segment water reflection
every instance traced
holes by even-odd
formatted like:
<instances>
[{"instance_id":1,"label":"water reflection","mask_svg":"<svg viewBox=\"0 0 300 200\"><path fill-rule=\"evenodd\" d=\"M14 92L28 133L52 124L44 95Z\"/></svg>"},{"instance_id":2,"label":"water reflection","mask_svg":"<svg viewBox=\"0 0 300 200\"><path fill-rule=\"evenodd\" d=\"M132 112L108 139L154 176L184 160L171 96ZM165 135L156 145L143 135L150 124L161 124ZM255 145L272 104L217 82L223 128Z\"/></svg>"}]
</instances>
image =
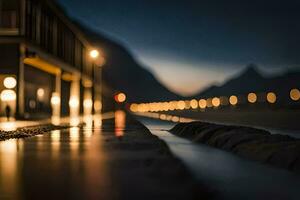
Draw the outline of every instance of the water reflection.
<instances>
[{"instance_id":1,"label":"water reflection","mask_svg":"<svg viewBox=\"0 0 300 200\"><path fill-rule=\"evenodd\" d=\"M13 131L17 129L16 123L13 121L11 122L1 122L0 125L0 130L9 131Z\"/></svg>"},{"instance_id":2,"label":"water reflection","mask_svg":"<svg viewBox=\"0 0 300 200\"><path fill-rule=\"evenodd\" d=\"M126 114L125 112L121 110L117 110L116 112L115 110L115 133L116 137L121 138L124 136L124 130L126 127Z\"/></svg>"},{"instance_id":3,"label":"water reflection","mask_svg":"<svg viewBox=\"0 0 300 200\"><path fill-rule=\"evenodd\" d=\"M51 149L53 157L55 158L59 156L60 147L60 143L61 131L59 130L55 130L51 132Z\"/></svg>"},{"instance_id":4,"label":"water reflection","mask_svg":"<svg viewBox=\"0 0 300 200\"><path fill-rule=\"evenodd\" d=\"M95 129L100 129L102 126L102 115L97 115L95 116L94 117L94 125Z\"/></svg>"},{"instance_id":5,"label":"water reflection","mask_svg":"<svg viewBox=\"0 0 300 200\"><path fill-rule=\"evenodd\" d=\"M71 155L76 157L77 152L78 154L79 144L80 135L79 133L80 129L77 127L74 127L70 128L70 145L69 143L70 147Z\"/></svg>"},{"instance_id":6,"label":"water reflection","mask_svg":"<svg viewBox=\"0 0 300 200\"><path fill-rule=\"evenodd\" d=\"M85 123L85 127L88 128L92 128L93 126L93 116L91 115L85 115L83 118L83 122Z\"/></svg>"},{"instance_id":7,"label":"water reflection","mask_svg":"<svg viewBox=\"0 0 300 200\"><path fill-rule=\"evenodd\" d=\"M2 194L11 194L15 193L19 194L20 190L18 183L19 168L21 167L20 163L18 163L18 156L22 157L22 153L19 154L19 150L21 153L23 149L23 141L21 140L9 140L1 142L0 143L0 195L0 199L5 198L5 195Z\"/></svg>"},{"instance_id":8,"label":"water reflection","mask_svg":"<svg viewBox=\"0 0 300 200\"><path fill-rule=\"evenodd\" d=\"M80 118L77 116L71 116L70 119L70 125L74 127L79 125L80 123Z\"/></svg>"},{"instance_id":9,"label":"water reflection","mask_svg":"<svg viewBox=\"0 0 300 200\"><path fill-rule=\"evenodd\" d=\"M60 125L61 122L61 118L57 116L52 116L51 119L51 123L54 125Z\"/></svg>"},{"instance_id":10,"label":"water reflection","mask_svg":"<svg viewBox=\"0 0 300 200\"><path fill-rule=\"evenodd\" d=\"M52 131L48 134L39 135L30 138L0 142L0 199L110 199L112 184L110 180L110 176L111 172L109 171L106 153L108 150L103 150L103 142L106 136L101 134L102 118L111 119L111 115L103 116L98 115L96 116L81 118L73 118L74 126L81 120L85 122L83 127L73 127L69 129ZM120 120L120 114L116 114ZM110 135L115 133L111 132Z\"/></svg>"}]
</instances>

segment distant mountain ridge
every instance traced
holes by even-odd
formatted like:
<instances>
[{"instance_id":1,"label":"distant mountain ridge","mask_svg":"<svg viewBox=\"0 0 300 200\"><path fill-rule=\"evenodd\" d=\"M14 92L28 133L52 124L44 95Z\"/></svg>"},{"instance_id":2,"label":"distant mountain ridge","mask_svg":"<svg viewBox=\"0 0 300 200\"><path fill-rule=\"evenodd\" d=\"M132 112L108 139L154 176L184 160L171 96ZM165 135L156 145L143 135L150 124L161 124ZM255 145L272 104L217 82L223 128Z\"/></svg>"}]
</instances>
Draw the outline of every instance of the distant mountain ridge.
<instances>
[{"instance_id":1,"label":"distant mountain ridge","mask_svg":"<svg viewBox=\"0 0 300 200\"><path fill-rule=\"evenodd\" d=\"M254 64L249 64L246 69L236 76L226 81L220 86L211 86L207 88L199 93L189 98L205 98L217 96L221 96L238 95L247 94L251 92L255 92L257 93L264 92L268 92L272 91L281 96L285 96L289 94L289 91L293 88L300 88L300 71L289 71L280 75L274 76L269 77L262 74Z\"/></svg>"},{"instance_id":2,"label":"distant mountain ridge","mask_svg":"<svg viewBox=\"0 0 300 200\"><path fill-rule=\"evenodd\" d=\"M103 78L105 85L111 89L109 90L121 91L126 93L129 102L145 102L162 101L169 100L180 99L183 97L172 92L165 87L160 83L157 80L153 75L139 64L129 52L126 48L101 34L93 30L78 22L75 22L88 36L91 42L102 50L106 60L106 64L103 68Z\"/></svg>"}]
</instances>

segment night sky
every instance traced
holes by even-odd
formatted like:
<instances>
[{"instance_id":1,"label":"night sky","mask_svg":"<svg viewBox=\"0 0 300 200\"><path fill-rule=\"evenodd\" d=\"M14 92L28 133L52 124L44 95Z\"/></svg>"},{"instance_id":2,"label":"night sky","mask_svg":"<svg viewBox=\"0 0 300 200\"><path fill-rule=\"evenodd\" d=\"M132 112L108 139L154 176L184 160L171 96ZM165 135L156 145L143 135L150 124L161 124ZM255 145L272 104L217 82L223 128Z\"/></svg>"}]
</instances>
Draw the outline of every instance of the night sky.
<instances>
[{"instance_id":1,"label":"night sky","mask_svg":"<svg viewBox=\"0 0 300 200\"><path fill-rule=\"evenodd\" d=\"M152 71L160 81L167 85L172 90L184 94L191 94L214 82L221 82L225 79L240 71L249 63L256 63L260 69L269 73L276 73L291 68L300 69L300 1L285 0L281 1L248 1L212 0L208 1L194 0L58 0L67 10L69 14L127 46L128 48L144 66Z\"/></svg>"}]
</instances>

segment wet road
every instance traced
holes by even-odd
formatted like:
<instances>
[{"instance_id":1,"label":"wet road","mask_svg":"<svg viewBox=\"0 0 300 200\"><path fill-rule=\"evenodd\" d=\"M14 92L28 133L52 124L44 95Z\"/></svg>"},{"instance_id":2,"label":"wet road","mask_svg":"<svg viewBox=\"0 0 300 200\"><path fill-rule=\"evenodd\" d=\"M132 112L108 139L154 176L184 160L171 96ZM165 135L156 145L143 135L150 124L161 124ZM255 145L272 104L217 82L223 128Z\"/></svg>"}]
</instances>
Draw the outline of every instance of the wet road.
<instances>
[{"instance_id":1,"label":"wet road","mask_svg":"<svg viewBox=\"0 0 300 200\"><path fill-rule=\"evenodd\" d=\"M50 133L23 139L13 139L0 142L0 199L10 199L14 200L23 199L94 199L134 199L138 200L169 199L194 199L195 195L202 197L206 194L179 161L169 154L167 146L149 132L138 122L129 119L125 112L117 111L107 120L95 119L94 123L87 117L86 124L83 128L75 127L68 129L54 131Z\"/></svg>"},{"instance_id":2,"label":"wet road","mask_svg":"<svg viewBox=\"0 0 300 200\"><path fill-rule=\"evenodd\" d=\"M235 155L206 145L195 144L190 141L175 136L166 131L173 127L176 124L174 123L146 118L139 118L151 131L154 134L166 141L171 150L176 156L182 160L198 179L201 182L214 189L219 199L244 199L256 199L263 200L268 199L277 200L299 199L300 195L300 176L285 170L273 168L273 167L246 160Z\"/></svg>"},{"instance_id":3,"label":"wet road","mask_svg":"<svg viewBox=\"0 0 300 200\"><path fill-rule=\"evenodd\" d=\"M88 128L81 130L78 128L71 128L70 130L56 131L52 131L51 133L25 139L16 139L0 142L0 199L91 199L94 197L100 197L104 199L108 199L110 185L106 165L106 158L102 149L103 141L99 133L100 129L93 130ZM97 169L96 171L90 169Z\"/></svg>"}]
</instances>

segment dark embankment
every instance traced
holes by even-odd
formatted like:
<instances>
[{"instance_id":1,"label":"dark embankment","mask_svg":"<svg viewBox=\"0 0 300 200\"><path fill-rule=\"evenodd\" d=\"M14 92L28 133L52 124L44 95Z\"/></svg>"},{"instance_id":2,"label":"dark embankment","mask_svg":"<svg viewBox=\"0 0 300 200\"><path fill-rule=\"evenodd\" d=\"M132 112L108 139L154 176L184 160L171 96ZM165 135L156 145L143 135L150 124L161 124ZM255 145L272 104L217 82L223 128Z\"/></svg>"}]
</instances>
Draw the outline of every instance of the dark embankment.
<instances>
[{"instance_id":1,"label":"dark embankment","mask_svg":"<svg viewBox=\"0 0 300 200\"><path fill-rule=\"evenodd\" d=\"M123 136L118 138L111 134L115 129L114 120L109 120L103 121L102 133L106 141L103 145L103 150L108 153L108 168L114 172L111 176L119 194L117 199L164 199L162 200L171 199L214 199L213 190L206 187L197 181L191 173L186 168L181 161L172 154L167 144L149 131L144 125L127 115L126 120L126 126Z\"/></svg>"},{"instance_id":2,"label":"dark embankment","mask_svg":"<svg viewBox=\"0 0 300 200\"><path fill-rule=\"evenodd\" d=\"M192 140L198 143L203 143L218 148L238 154L240 156L253 160L272 165L278 167L288 169L293 171L300 172L300 140L284 135L273 135L267 131L248 127L232 126L219 125L215 124L200 122L192 122L190 123L180 123L170 130L173 134Z\"/></svg>"}]
</instances>

